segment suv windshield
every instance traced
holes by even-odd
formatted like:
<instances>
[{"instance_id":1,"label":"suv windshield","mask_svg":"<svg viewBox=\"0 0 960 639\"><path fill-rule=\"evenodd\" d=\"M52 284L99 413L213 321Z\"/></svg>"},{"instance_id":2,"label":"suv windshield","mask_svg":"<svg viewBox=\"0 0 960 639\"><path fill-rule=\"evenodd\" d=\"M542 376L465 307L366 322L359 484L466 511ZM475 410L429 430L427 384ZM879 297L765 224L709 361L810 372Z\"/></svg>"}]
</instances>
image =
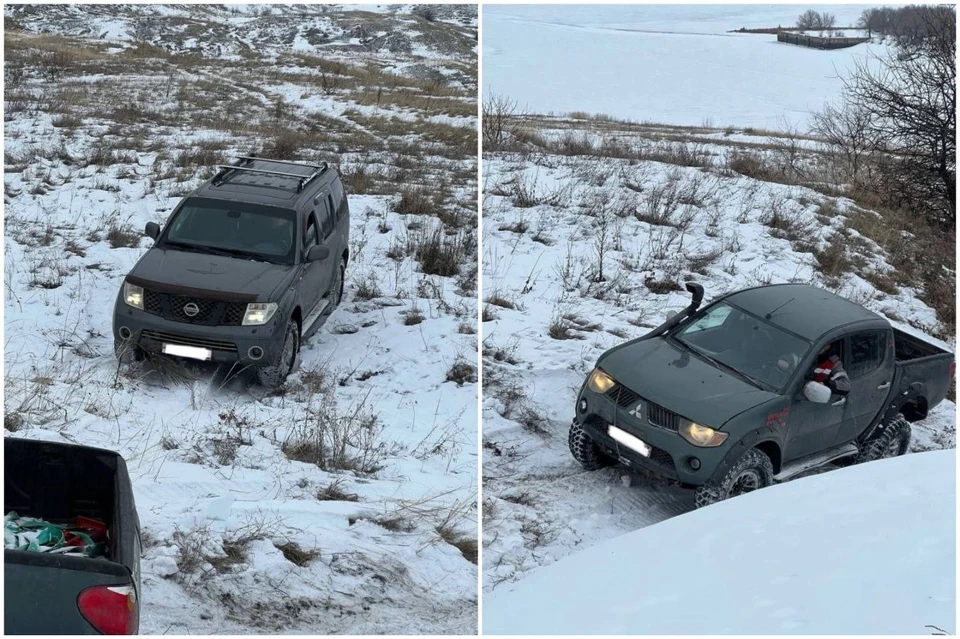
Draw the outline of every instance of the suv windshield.
<instances>
[{"instance_id":1,"label":"suv windshield","mask_svg":"<svg viewBox=\"0 0 960 639\"><path fill-rule=\"evenodd\" d=\"M295 211L260 205L201 198L191 198L185 201L165 232L162 243L172 247L227 254L289 264L294 263L295 251Z\"/></svg>"},{"instance_id":2,"label":"suv windshield","mask_svg":"<svg viewBox=\"0 0 960 639\"><path fill-rule=\"evenodd\" d=\"M730 304L721 302L709 308L696 320L673 334L675 339L705 357L731 369L761 385L780 390L787 384L811 348L810 343Z\"/></svg>"}]
</instances>

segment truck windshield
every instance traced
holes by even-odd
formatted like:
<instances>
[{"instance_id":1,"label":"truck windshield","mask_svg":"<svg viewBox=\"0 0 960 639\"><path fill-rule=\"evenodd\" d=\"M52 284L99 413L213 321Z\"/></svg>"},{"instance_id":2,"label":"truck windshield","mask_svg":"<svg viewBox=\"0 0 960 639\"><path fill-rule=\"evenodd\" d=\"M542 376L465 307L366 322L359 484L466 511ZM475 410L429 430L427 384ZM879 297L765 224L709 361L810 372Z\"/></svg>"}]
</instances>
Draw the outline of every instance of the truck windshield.
<instances>
[{"instance_id":1,"label":"truck windshield","mask_svg":"<svg viewBox=\"0 0 960 639\"><path fill-rule=\"evenodd\" d=\"M244 257L280 263L293 263L295 255L295 211L260 205L202 198L189 198L181 207L161 239L161 243L171 247Z\"/></svg>"},{"instance_id":2,"label":"truck windshield","mask_svg":"<svg viewBox=\"0 0 960 639\"><path fill-rule=\"evenodd\" d=\"M673 337L699 354L736 372L762 386L780 390L789 382L811 348L810 343L732 305L721 302L709 308L698 319L675 332Z\"/></svg>"}]
</instances>

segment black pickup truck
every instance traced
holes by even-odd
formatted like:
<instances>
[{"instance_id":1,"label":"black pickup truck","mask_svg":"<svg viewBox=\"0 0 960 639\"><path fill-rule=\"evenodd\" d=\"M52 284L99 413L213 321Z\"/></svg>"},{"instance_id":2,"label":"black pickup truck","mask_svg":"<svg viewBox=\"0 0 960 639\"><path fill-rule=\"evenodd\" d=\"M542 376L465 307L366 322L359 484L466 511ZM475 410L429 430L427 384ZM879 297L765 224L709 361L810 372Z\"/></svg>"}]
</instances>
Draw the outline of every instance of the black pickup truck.
<instances>
[{"instance_id":1,"label":"black pickup truck","mask_svg":"<svg viewBox=\"0 0 960 639\"><path fill-rule=\"evenodd\" d=\"M569 435L570 453L589 470L619 461L696 489L697 507L770 485L832 462L863 462L906 453L911 435L910 423L921 420L947 395L955 374L954 354L892 327L886 319L830 292L809 285L789 284L752 288L725 295L701 310L703 287L688 282L693 303L648 334L608 350L600 358L580 390ZM832 356L846 374L844 388L832 389L816 372Z\"/></svg>"},{"instance_id":2,"label":"black pickup truck","mask_svg":"<svg viewBox=\"0 0 960 639\"><path fill-rule=\"evenodd\" d=\"M102 522L107 526L107 540L102 555L94 557L10 549L4 550L4 635L32 634L62 635L93 634L137 634L139 626L140 576L140 543L139 524L130 481L124 460L115 452L82 446L12 438L7 437L4 444L5 511L54 523L72 522L79 516Z\"/></svg>"}]
</instances>

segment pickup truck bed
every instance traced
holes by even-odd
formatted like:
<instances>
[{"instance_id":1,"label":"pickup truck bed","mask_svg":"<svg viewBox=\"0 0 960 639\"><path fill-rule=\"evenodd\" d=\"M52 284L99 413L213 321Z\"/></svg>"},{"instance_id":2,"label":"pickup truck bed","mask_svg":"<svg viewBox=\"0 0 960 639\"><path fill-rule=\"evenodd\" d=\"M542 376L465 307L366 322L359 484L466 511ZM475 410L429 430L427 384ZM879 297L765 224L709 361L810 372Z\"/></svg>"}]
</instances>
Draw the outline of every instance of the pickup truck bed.
<instances>
[{"instance_id":1,"label":"pickup truck bed","mask_svg":"<svg viewBox=\"0 0 960 639\"><path fill-rule=\"evenodd\" d=\"M107 523L108 539L104 556L94 558L18 550L4 550L5 634L95 634L120 628L122 633L135 634L138 628L140 539L132 489L124 461L117 453L94 448L7 437L4 443L5 469L5 513L16 511L19 516L40 518L53 523L68 523L81 515Z\"/></svg>"},{"instance_id":2,"label":"pickup truck bed","mask_svg":"<svg viewBox=\"0 0 960 639\"><path fill-rule=\"evenodd\" d=\"M919 399L905 406L903 412L908 420L915 421L925 418L928 411L937 405L947 396L954 377L955 367L953 354L935 345L896 328L893 328L895 342L896 378L891 399L899 394L917 395Z\"/></svg>"}]
</instances>

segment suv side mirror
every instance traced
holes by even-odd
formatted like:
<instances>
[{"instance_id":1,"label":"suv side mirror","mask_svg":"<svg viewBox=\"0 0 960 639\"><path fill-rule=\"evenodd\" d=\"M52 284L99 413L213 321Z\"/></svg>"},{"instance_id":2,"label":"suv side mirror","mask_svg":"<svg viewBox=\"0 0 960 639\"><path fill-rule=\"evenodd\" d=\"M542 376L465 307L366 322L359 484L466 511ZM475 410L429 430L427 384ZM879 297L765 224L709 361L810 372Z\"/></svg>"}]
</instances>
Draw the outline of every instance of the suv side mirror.
<instances>
[{"instance_id":1,"label":"suv side mirror","mask_svg":"<svg viewBox=\"0 0 960 639\"><path fill-rule=\"evenodd\" d=\"M327 246L319 245L313 245L308 251L306 255L306 261L312 262L315 261L323 261L330 257L330 251Z\"/></svg>"},{"instance_id":2,"label":"suv side mirror","mask_svg":"<svg viewBox=\"0 0 960 639\"><path fill-rule=\"evenodd\" d=\"M669 310L666 315L666 319L669 320L676 316L679 312L675 310Z\"/></svg>"},{"instance_id":3,"label":"suv side mirror","mask_svg":"<svg viewBox=\"0 0 960 639\"><path fill-rule=\"evenodd\" d=\"M825 385L821 383L813 381L808 381L803 388L803 394L810 402L821 404L828 404L832 396L832 391Z\"/></svg>"},{"instance_id":4,"label":"suv side mirror","mask_svg":"<svg viewBox=\"0 0 960 639\"><path fill-rule=\"evenodd\" d=\"M144 234L149 237L155 241L159 237L160 231L160 227L158 223L152 222L148 222L145 227Z\"/></svg>"}]
</instances>

